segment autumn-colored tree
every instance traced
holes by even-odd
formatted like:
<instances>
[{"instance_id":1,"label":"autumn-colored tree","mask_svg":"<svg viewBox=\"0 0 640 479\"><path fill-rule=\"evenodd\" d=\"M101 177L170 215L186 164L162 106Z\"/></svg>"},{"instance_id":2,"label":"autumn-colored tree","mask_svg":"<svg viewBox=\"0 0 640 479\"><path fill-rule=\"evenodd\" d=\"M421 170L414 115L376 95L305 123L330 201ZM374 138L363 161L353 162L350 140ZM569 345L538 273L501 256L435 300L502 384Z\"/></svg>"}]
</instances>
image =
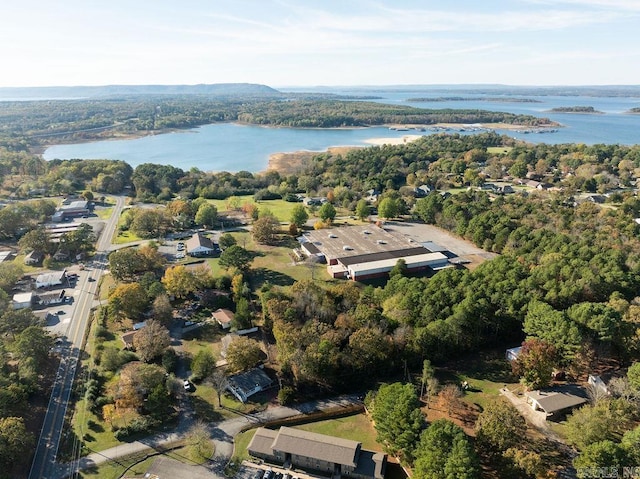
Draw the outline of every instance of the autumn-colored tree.
<instances>
[{"instance_id":1,"label":"autumn-colored tree","mask_svg":"<svg viewBox=\"0 0 640 479\"><path fill-rule=\"evenodd\" d=\"M148 297L146 292L142 286L138 283L121 283L109 295L109 307L114 314L132 319L139 319L148 306Z\"/></svg>"},{"instance_id":2,"label":"autumn-colored tree","mask_svg":"<svg viewBox=\"0 0 640 479\"><path fill-rule=\"evenodd\" d=\"M234 373L245 371L257 365L263 354L259 344L256 340L251 339L244 336L240 336L232 341L227 348L226 357L229 372Z\"/></svg>"},{"instance_id":3,"label":"autumn-colored tree","mask_svg":"<svg viewBox=\"0 0 640 479\"><path fill-rule=\"evenodd\" d=\"M145 326L134 335L133 343L137 354L142 361L149 362L162 355L171 342L169 331L159 321L149 320Z\"/></svg>"},{"instance_id":4,"label":"autumn-colored tree","mask_svg":"<svg viewBox=\"0 0 640 479\"><path fill-rule=\"evenodd\" d=\"M164 325L168 325L172 322L173 318L173 308L170 301L168 296L165 294L161 294L154 299L153 304L152 311L154 319L160 322Z\"/></svg>"},{"instance_id":5,"label":"autumn-colored tree","mask_svg":"<svg viewBox=\"0 0 640 479\"><path fill-rule=\"evenodd\" d=\"M178 298L184 298L198 289L198 285L193 273L184 266L182 264L168 268L165 272L162 281L168 293Z\"/></svg>"},{"instance_id":6,"label":"autumn-colored tree","mask_svg":"<svg viewBox=\"0 0 640 479\"><path fill-rule=\"evenodd\" d=\"M143 407L144 403L144 398L159 385L163 385L165 380L165 370L161 367L154 364L146 364L139 362L132 362L124 366L121 371L117 386L115 398L116 400L115 404L118 411L122 411L128 409L138 409Z\"/></svg>"},{"instance_id":7,"label":"autumn-colored tree","mask_svg":"<svg viewBox=\"0 0 640 479\"><path fill-rule=\"evenodd\" d=\"M521 378L521 382L530 389L539 389L548 386L551 382L553 370L557 363L558 357L558 353L555 346L537 338L530 338L522 344L522 348L517 358L511 362L513 373Z\"/></svg>"}]
</instances>

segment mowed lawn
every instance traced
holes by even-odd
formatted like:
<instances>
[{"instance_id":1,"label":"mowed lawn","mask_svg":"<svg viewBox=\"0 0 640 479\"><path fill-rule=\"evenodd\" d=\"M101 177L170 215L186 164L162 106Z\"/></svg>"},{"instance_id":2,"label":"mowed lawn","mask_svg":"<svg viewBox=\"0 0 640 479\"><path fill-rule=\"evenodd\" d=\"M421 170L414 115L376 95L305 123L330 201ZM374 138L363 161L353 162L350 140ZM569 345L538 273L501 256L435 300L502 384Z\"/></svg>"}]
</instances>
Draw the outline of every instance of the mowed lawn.
<instances>
[{"instance_id":1,"label":"mowed lawn","mask_svg":"<svg viewBox=\"0 0 640 479\"><path fill-rule=\"evenodd\" d=\"M376 432L370 420L363 414L357 414L351 416L314 422L295 426L295 428L326 435L357 441L362 443L362 448L375 451L383 451L382 446L376 442ZM248 445L255 433L256 429L252 429L236 436L234 440L235 446L234 457L238 460L247 460L249 457L247 450Z\"/></svg>"},{"instance_id":2,"label":"mowed lawn","mask_svg":"<svg viewBox=\"0 0 640 479\"><path fill-rule=\"evenodd\" d=\"M329 281L331 280L326 271L325 264L312 264L305 262L295 262L291 250L299 245L294 238L283 235L281 243L277 246L257 245L248 232L231 232L230 234L236 239L237 244L250 251L255 255L251 265L251 272L247 275L254 290L259 288L263 284L268 281L270 284L284 286L292 285L294 282L312 278ZM218 276L226 272L219 264L219 258L213 258L207 260L214 276Z\"/></svg>"},{"instance_id":3,"label":"mowed lawn","mask_svg":"<svg viewBox=\"0 0 640 479\"><path fill-rule=\"evenodd\" d=\"M295 206L303 203L289 202L281 199L273 200L264 200L257 202L253 199L253 196L238 196L240 208L247 203L256 205L258 208L263 209L265 208L271 211L280 222L289 223L291 217L291 213ZM215 206L220 213L234 213L228 209L228 200L209 200L209 202ZM241 215L241 210L237 213Z\"/></svg>"}]
</instances>

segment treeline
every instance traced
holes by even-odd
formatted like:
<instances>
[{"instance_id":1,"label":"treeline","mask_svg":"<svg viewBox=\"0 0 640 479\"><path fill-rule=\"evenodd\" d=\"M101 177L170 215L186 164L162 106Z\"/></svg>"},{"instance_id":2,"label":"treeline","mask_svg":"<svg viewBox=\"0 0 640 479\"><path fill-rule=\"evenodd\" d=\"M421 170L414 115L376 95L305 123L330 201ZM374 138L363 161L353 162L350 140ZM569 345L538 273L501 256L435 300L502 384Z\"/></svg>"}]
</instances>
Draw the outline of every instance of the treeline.
<instances>
[{"instance_id":1,"label":"treeline","mask_svg":"<svg viewBox=\"0 0 640 479\"><path fill-rule=\"evenodd\" d=\"M323 98L308 99L308 95L292 94L289 100L265 101L264 97L223 98L194 95L135 96L118 98L79 100L17 101L0 102L0 138L25 137L39 145L93 139L108 138L145 131L156 131L174 128L188 128L217 122L238 121L254 124L296 127L330 127L376 125L395 123L431 124L441 122L465 123L486 122L501 122L530 126L551 125L550 120L533 116L478 110L429 110L371 102L330 100Z\"/></svg>"},{"instance_id":2,"label":"treeline","mask_svg":"<svg viewBox=\"0 0 640 479\"><path fill-rule=\"evenodd\" d=\"M481 110L464 110L452 109L428 110L398 105L390 105L373 102L351 102L328 100L326 101L300 101L260 103L244 105L238 115L238 120L245 123L295 127L315 127L319 128L365 126L391 124L424 124L449 123L506 123L531 126L539 126L553 124L550 120L529 115L518 115L502 112L493 112Z\"/></svg>"}]
</instances>

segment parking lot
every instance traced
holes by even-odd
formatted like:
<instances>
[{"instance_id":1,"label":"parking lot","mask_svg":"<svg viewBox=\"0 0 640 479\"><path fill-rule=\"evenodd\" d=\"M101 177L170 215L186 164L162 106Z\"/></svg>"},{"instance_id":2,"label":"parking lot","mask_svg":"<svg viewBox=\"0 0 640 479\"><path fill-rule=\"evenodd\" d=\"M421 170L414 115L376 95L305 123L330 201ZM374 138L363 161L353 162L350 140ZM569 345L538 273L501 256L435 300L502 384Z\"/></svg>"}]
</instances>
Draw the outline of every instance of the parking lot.
<instances>
[{"instance_id":1,"label":"parking lot","mask_svg":"<svg viewBox=\"0 0 640 479\"><path fill-rule=\"evenodd\" d=\"M36 298L50 298L51 304L43 305L38 304L37 302L33 304L32 308L35 315L45 320L46 324L46 329L54 336L62 336L66 335L74 314L78 297L81 291L78 286L83 283L82 281L83 275L87 275L88 271L81 271L77 265L67 270L67 279L63 284L53 287L36 289L34 282L27 281L20 283L20 290L13 293L28 292L32 291Z\"/></svg>"}]
</instances>

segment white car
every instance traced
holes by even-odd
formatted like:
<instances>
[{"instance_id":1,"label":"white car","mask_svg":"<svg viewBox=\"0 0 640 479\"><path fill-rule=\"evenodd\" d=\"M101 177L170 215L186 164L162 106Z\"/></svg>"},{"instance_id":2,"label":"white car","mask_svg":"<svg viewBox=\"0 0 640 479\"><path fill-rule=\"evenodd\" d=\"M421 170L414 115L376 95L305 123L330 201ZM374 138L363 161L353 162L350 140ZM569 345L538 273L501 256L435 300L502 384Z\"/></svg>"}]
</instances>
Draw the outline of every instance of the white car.
<instances>
[{"instance_id":1,"label":"white car","mask_svg":"<svg viewBox=\"0 0 640 479\"><path fill-rule=\"evenodd\" d=\"M191 382L187 379L185 379L184 382L184 390L188 392L192 390L192 386Z\"/></svg>"},{"instance_id":2,"label":"white car","mask_svg":"<svg viewBox=\"0 0 640 479\"><path fill-rule=\"evenodd\" d=\"M183 252L178 252L177 254L176 252L175 258L178 259L184 259L185 257L185 253Z\"/></svg>"}]
</instances>

